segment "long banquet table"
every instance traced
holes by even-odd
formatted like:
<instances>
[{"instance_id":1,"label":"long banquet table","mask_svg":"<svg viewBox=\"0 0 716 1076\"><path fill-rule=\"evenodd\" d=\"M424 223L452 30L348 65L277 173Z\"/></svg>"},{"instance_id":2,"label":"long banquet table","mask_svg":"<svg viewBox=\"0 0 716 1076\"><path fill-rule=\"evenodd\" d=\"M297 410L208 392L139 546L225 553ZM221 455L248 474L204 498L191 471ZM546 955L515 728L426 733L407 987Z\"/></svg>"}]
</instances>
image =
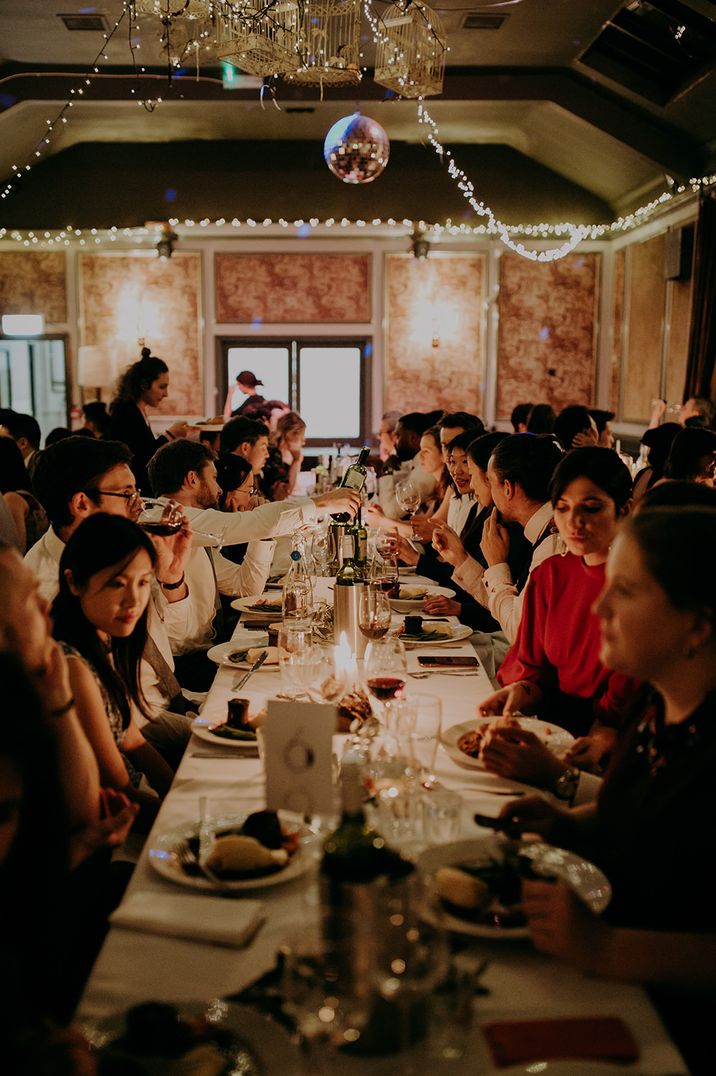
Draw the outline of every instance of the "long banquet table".
<instances>
[{"instance_id":1,"label":"long banquet table","mask_svg":"<svg viewBox=\"0 0 716 1076\"><path fill-rule=\"evenodd\" d=\"M246 894L265 903L266 922L244 950L203 942L201 921L196 923L196 937L190 941L112 926L90 977L78 1014L79 1020L92 1023L147 999L197 1004L238 992L274 965L277 947L284 935L315 910L316 870L283 885ZM467 1055L471 1072L497 1073L479 1027L497 1020L583 1016L619 1016L626 1021L640 1048L640 1062L619 1070L657 1076L684 1074L688 1071L642 988L587 977L534 950L528 942L474 940L476 950L490 962L481 982L489 992L475 999L475 1018ZM157 902L179 888L158 875L148 862L147 851L157 834L197 821L199 796L207 796L213 817L243 813L264 806L263 768L259 758L232 755L219 740L215 746L193 736L128 888L127 897L137 892L153 894ZM487 833L472 821L474 811L495 815L506 798L495 793L526 787L480 771L459 767L440 746L436 768L439 782L463 796L462 837L481 837ZM409 680L410 694L439 694L443 704L443 729L474 717L476 703L494 689L481 667L475 676L441 675ZM201 715L208 725L224 718L236 670L220 666ZM281 690L279 672L263 670L253 676L241 694L251 699L252 712ZM394 1073L395 1058L341 1059L341 1072ZM205 895L206 915L210 918L215 902L233 898ZM475 653L469 639L450 654ZM410 672L418 669L416 650L408 656ZM445 1062L445 1071L455 1071L455 1061ZM419 653L440 653L437 648L424 647ZM431 1068L441 1073L442 1064L431 1061ZM295 1073L302 1071L297 1053Z\"/></svg>"}]
</instances>

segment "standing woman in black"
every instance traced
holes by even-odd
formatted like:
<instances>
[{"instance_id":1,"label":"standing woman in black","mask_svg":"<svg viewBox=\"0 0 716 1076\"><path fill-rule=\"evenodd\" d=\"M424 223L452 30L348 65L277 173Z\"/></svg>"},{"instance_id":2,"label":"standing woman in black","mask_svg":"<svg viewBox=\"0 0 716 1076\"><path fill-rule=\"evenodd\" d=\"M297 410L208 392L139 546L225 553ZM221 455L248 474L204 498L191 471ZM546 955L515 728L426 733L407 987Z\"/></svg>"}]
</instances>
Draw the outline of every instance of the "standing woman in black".
<instances>
[{"instance_id":1,"label":"standing woman in black","mask_svg":"<svg viewBox=\"0 0 716 1076\"><path fill-rule=\"evenodd\" d=\"M187 435L188 427L186 422L175 423L161 436L155 437L149 424L147 408L159 406L168 394L169 372L165 361L151 354L150 348L143 347L140 360L129 366L119 379L114 397L110 405L110 422L105 438L122 442L128 446L134 456L131 465L140 491L148 495L152 492L147 479L146 464L160 446L168 442Z\"/></svg>"}]
</instances>

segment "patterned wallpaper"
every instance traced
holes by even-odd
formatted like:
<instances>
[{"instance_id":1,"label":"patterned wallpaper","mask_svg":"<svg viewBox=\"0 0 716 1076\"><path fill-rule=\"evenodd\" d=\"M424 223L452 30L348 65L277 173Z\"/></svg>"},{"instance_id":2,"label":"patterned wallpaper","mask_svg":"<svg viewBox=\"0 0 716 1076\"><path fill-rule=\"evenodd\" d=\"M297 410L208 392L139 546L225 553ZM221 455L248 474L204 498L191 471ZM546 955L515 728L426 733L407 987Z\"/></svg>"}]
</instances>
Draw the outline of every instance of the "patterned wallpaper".
<instances>
[{"instance_id":1,"label":"patterned wallpaper","mask_svg":"<svg viewBox=\"0 0 716 1076\"><path fill-rule=\"evenodd\" d=\"M598 300L599 254L578 252L551 263L534 263L514 254L502 254L500 275L497 404L497 418L508 418L513 407L520 402L549 402L557 412L569 403L592 404L594 390L595 354Z\"/></svg>"},{"instance_id":2,"label":"patterned wallpaper","mask_svg":"<svg viewBox=\"0 0 716 1076\"><path fill-rule=\"evenodd\" d=\"M435 409L481 411L484 397L484 332L486 273L486 257L481 254L434 254L427 259L417 260L410 254L386 255L386 276L385 409L399 409L405 411Z\"/></svg>"},{"instance_id":3,"label":"patterned wallpaper","mask_svg":"<svg viewBox=\"0 0 716 1076\"><path fill-rule=\"evenodd\" d=\"M613 327L611 345L609 356L610 366L609 391L609 409L619 416L619 387L622 353L622 338L624 323L625 249L616 252L614 259L613 304Z\"/></svg>"},{"instance_id":4,"label":"patterned wallpaper","mask_svg":"<svg viewBox=\"0 0 716 1076\"><path fill-rule=\"evenodd\" d=\"M368 322L371 318L371 256L352 254L241 254L228 253L215 255L215 287L216 321L226 323L329 323Z\"/></svg>"},{"instance_id":5,"label":"patterned wallpaper","mask_svg":"<svg viewBox=\"0 0 716 1076\"><path fill-rule=\"evenodd\" d=\"M67 313L65 274L65 253L50 251L34 251L12 252L0 251L0 314L41 313L47 322L54 324L67 322Z\"/></svg>"},{"instance_id":6,"label":"patterned wallpaper","mask_svg":"<svg viewBox=\"0 0 716 1076\"><path fill-rule=\"evenodd\" d=\"M154 254L84 254L80 256L80 310L81 344L109 345L115 351L118 372L140 357L140 339L167 363L170 373L169 396L158 409L158 413L197 415L203 414L202 369L200 343L201 287L200 254L176 252L170 260L161 260Z\"/></svg>"},{"instance_id":7,"label":"patterned wallpaper","mask_svg":"<svg viewBox=\"0 0 716 1076\"><path fill-rule=\"evenodd\" d=\"M649 418L652 400L661 396L662 361L665 315L666 283L664 275L665 232L644 242L635 243L628 248L627 259L628 328L625 353L622 357L621 374L622 417L624 421L645 422Z\"/></svg>"}]
</instances>

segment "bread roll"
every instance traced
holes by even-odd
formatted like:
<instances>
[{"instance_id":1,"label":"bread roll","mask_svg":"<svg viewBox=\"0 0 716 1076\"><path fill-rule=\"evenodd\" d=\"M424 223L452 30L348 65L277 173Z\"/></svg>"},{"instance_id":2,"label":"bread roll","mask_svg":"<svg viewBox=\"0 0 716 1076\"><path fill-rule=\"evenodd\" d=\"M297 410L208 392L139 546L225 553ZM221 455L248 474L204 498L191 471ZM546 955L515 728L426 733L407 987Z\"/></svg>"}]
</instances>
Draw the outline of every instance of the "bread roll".
<instances>
[{"instance_id":1,"label":"bread roll","mask_svg":"<svg viewBox=\"0 0 716 1076\"><path fill-rule=\"evenodd\" d=\"M273 852L265 847L255 838L232 834L217 839L211 852L206 861L208 868L218 872L245 872L275 868L284 864L287 860L287 854L281 849Z\"/></svg>"},{"instance_id":2,"label":"bread roll","mask_svg":"<svg viewBox=\"0 0 716 1076\"><path fill-rule=\"evenodd\" d=\"M459 908L463 908L469 911L477 911L486 905L491 897L490 889L482 880L456 867L442 867L435 873L435 882L438 894L443 899Z\"/></svg>"}]
</instances>

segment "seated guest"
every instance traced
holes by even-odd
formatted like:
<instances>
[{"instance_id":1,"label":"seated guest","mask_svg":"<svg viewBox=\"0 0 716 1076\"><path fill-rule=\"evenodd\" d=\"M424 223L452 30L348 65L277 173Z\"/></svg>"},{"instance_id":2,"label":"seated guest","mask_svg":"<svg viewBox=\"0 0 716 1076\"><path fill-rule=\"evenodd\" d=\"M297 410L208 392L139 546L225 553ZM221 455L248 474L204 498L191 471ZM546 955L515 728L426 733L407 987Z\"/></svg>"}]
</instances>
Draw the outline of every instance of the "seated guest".
<instances>
[{"instance_id":1,"label":"seated guest","mask_svg":"<svg viewBox=\"0 0 716 1076\"><path fill-rule=\"evenodd\" d=\"M151 540L143 530L127 518L98 513L85 520L68 539L60 561L60 588L51 609L55 637L66 646L72 695L76 701L78 717L97 759L102 784L120 791L149 810L149 818L155 813L158 802L155 794L141 786L143 772L155 793L162 797L169 789L173 774L161 755L146 741L137 724L136 712L148 715L141 690L139 669L147 635L147 618L156 552Z\"/></svg>"},{"instance_id":2,"label":"seated guest","mask_svg":"<svg viewBox=\"0 0 716 1076\"><path fill-rule=\"evenodd\" d=\"M34 479L34 474L41 455L40 449L41 433L39 424L33 416L8 409L3 409L2 425L0 425L0 436L11 437L19 447L31 484Z\"/></svg>"},{"instance_id":3,"label":"seated guest","mask_svg":"<svg viewBox=\"0 0 716 1076\"><path fill-rule=\"evenodd\" d=\"M396 497L396 487L409 479L419 492L422 502L426 502L433 494L435 487L434 477L423 470L418 461L421 435L433 424L434 419L431 415L418 412L412 412L401 416L395 427L395 453L383 465L382 472L378 482L378 499L381 509L386 516L392 519L399 519L405 514Z\"/></svg>"},{"instance_id":4,"label":"seated guest","mask_svg":"<svg viewBox=\"0 0 716 1076\"><path fill-rule=\"evenodd\" d=\"M712 400L701 397L690 397L680 408L678 420L685 427L713 428L716 411L716 406Z\"/></svg>"},{"instance_id":5,"label":"seated guest","mask_svg":"<svg viewBox=\"0 0 716 1076\"><path fill-rule=\"evenodd\" d=\"M268 500L281 500L295 491L297 481L303 458L306 425L297 412L289 410L278 419L275 431L270 437L269 454L264 470L264 478L261 484L262 491ZM272 488L279 482L287 488L285 493Z\"/></svg>"},{"instance_id":6,"label":"seated guest","mask_svg":"<svg viewBox=\"0 0 716 1076\"><path fill-rule=\"evenodd\" d=\"M395 446L395 428L401 415L401 411L393 410L384 413L382 417L378 435L379 449L379 459L384 462L394 454Z\"/></svg>"},{"instance_id":7,"label":"seated guest","mask_svg":"<svg viewBox=\"0 0 716 1076\"><path fill-rule=\"evenodd\" d=\"M513 428L514 433L528 432L527 425L528 417L533 408L533 403L523 403L515 406L512 411L510 418Z\"/></svg>"},{"instance_id":8,"label":"seated guest","mask_svg":"<svg viewBox=\"0 0 716 1076\"><path fill-rule=\"evenodd\" d=\"M713 552L716 545L716 511L710 507L639 510L622 526L610 552L605 586L596 606L601 632L601 658L607 667L647 682L651 689L632 711L597 802L568 811L535 796L511 802L501 810L508 833L536 832L560 847L575 849L604 870L612 886L612 900L601 917L594 916L562 883L523 882L523 903L535 946L593 975L646 984L694 1076L708 1076L713 1070L713 1003L716 992L716 925L714 921L712 870L716 854L713 777L716 760L716 684L716 593Z\"/></svg>"},{"instance_id":9,"label":"seated guest","mask_svg":"<svg viewBox=\"0 0 716 1076\"><path fill-rule=\"evenodd\" d=\"M648 450L647 461L647 466L638 473L634 481L633 494L633 499L636 504L645 493L663 478L665 465L674 439L681 429L679 423L665 423L659 426L647 428L641 439L641 445L646 446Z\"/></svg>"},{"instance_id":10,"label":"seated guest","mask_svg":"<svg viewBox=\"0 0 716 1076\"><path fill-rule=\"evenodd\" d=\"M528 415L526 427L526 431L537 435L553 433L556 416L552 406L546 403L541 403L533 406Z\"/></svg>"},{"instance_id":11,"label":"seated guest","mask_svg":"<svg viewBox=\"0 0 716 1076\"><path fill-rule=\"evenodd\" d=\"M550 488L555 524L568 552L563 556L550 556L532 571L524 596L521 619L515 640L496 677L503 688L479 704L482 715L508 715L525 711L544 713L552 721L579 735L589 731L596 720L611 728L620 722L625 701L635 686L604 667L599 657L599 624L591 608L603 585L607 556L620 519L629 508L631 492L630 473L613 451L594 446L567 452L555 471Z\"/></svg>"},{"instance_id":12,"label":"seated guest","mask_svg":"<svg viewBox=\"0 0 716 1076\"><path fill-rule=\"evenodd\" d=\"M697 483L713 486L716 467L716 431L699 427L691 428L687 427L675 435L663 470L665 478Z\"/></svg>"},{"instance_id":13,"label":"seated guest","mask_svg":"<svg viewBox=\"0 0 716 1076\"><path fill-rule=\"evenodd\" d=\"M217 481L221 491L219 498L219 508L226 512L238 512L249 511L264 501L254 484L254 478L251 466L243 457L232 454L221 454L216 461ZM235 564L242 564L248 546L246 542L233 545L223 545L221 552L224 557Z\"/></svg>"},{"instance_id":14,"label":"seated guest","mask_svg":"<svg viewBox=\"0 0 716 1076\"><path fill-rule=\"evenodd\" d=\"M440 428L440 443L443 456L451 480L450 487L447 491L442 504L435 514L437 522L446 523L459 534L463 528L474 502L470 498L466 499L464 493L458 490L452 475L449 459L449 446L458 436L470 432L472 441L486 431L484 425L479 417L466 412L454 412L445 414L438 424ZM425 540L430 540L431 535L426 535Z\"/></svg>"},{"instance_id":15,"label":"seated guest","mask_svg":"<svg viewBox=\"0 0 716 1076\"><path fill-rule=\"evenodd\" d=\"M554 435L565 452L573 448L598 444L597 426L588 409L581 405L568 405L556 417L554 425Z\"/></svg>"},{"instance_id":16,"label":"seated guest","mask_svg":"<svg viewBox=\"0 0 716 1076\"><path fill-rule=\"evenodd\" d=\"M480 548L488 568L466 552L458 536L448 527L437 528L432 542L442 559L454 566L453 580L490 611L510 642L515 638L520 621L524 590L532 570L544 560L560 551L561 544L553 529L552 505L547 498L553 473L561 457L560 450L551 438L525 434L514 434L497 444L486 468L494 508L484 525ZM505 524L518 523L532 549L530 558L520 574L513 578L509 563L509 537Z\"/></svg>"},{"instance_id":17,"label":"seated guest","mask_svg":"<svg viewBox=\"0 0 716 1076\"><path fill-rule=\"evenodd\" d=\"M440 443L440 427L436 425L426 430L421 436L418 462L422 469L435 480L435 488L433 498L422 508L425 514L413 515L409 521L392 520L383 514L379 506L371 505L366 515L366 520L381 529L392 529L404 538L414 537L429 541L433 530L438 521L434 512L439 509L452 485L450 474L443 458Z\"/></svg>"},{"instance_id":18,"label":"seated guest","mask_svg":"<svg viewBox=\"0 0 716 1076\"><path fill-rule=\"evenodd\" d=\"M119 379L115 394L110 404L110 420L105 436L109 439L122 442L130 449L132 457L131 467L135 476L138 489L146 494L150 493L146 475L146 464L160 445L187 436L188 427L186 422L178 422L167 429L164 435L155 438L149 423L148 409L158 407L168 395L169 371L165 362L152 354L149 348L143 346L140 359L129 366Z\"/></svg>"},{"instance_id":19,"label":"seated guest","mask_svg":"<svg viewBox=\"0 0 716 1076\"><path fill-rule=\"evenodd\" d=\"M695 506L716 507L716 488L705 484L679 480L671 480L666 482L661 482L646 493L639 502L636 510L640 510L650 507L668 507Z\"/></svg>"},{"instance_id":20,"label":"seated guest","mask_svg":"<svg viewBox=\"0 0 716 1076\"><path fill-rule=\"evenodd\" d=\"M272 539L257 539L249 542L241 564L232 563L215 549L194 545L185 564L180 591L183 597L169 606L164 616L180 682L196 690L207 690L213 680L215 669L205 656L208 648L223 635L220 595L238 596L262 593L268 577L275 545ZM202 445L184 440L162 448L149 463L149 478L157 496L166 496L185 507L190 515L192 510L218 510L221 489L217 481L217 471L212 454Z\"/></svg>"},{"instance_id":21,"label":"seated guest","mask_svg":"<svg viewBox=\"0 0 716 1076\"><path fill-rule=\"evenodd\" d=\"M50 526L43 507L29 488L31 484L19 447L13 439L2 437L0 441L0 492L12 515L20 546L23 553L40 539Z\"/></svg>"},{"instance_id":22,"label":"seated guest","mask_svg":"<svg viewBox=\"0 0 716 1076\"><path fill-rule=\"evenodd\" d=\"M129 463L131 457L126 446L119 442L73 436L44 451L36 472L36 490L51 523L49 530L27 553L26 560L38 581L40 594L51 602L59 590L59 565L65 544L83 521L96 513L113 514L136 520L141 510L141 501ZM189 723L181 717L186 708L175 674L170 644L163 622L164 608L180 596L173 588L161 594L156 587L149 609L149 629L141 670L142 692L152 721L143 726L145 737L175 762L189 739ZM159 579L170 581L180 576L191 546L188 534L181 532L174 536L152 538L158 555Z\"/></svg>"},{"instance_id":23,"label":"seated guest","mask_svg":"<svg viewBox=\"0 0 716 1076\"><path fill-rule=\"evenodd\" d=\"M104 401L94 400L83 404L82 409L82 413L84 421L84 430L88 431L94 438L101 438L106 436L109 427L110 417L107 411L107 407Z\"/></svg>"},{"instance_id":24,"label":"seated guest","mask_svg":"<svg viewBox=\"0 0 716 1076\"><path fill-rule=\"evenodd\" d=\"M220 435L220 453L233 453L242 457L250 463L257 483L269 456L269 435L268 430L264 423L255 419L241 416L231 419L223 428Z\"/></svg>"},{"instance_id":25,"label":"seated guest","mask_svg":"<svg viewBox=\"0 0 716 1076\"><path fill-rule=\"evenodd\" d=\"M589 412L595 423L599 439L598 443L600 447L613 448L615 443L615 439L610 424L615 419L615 413L611 411L591 408Z\"/></svg>"},{"instance_id":26,"label":"seated guest","mask_svg":"<svg viewBox=\"0 0 716 1076\"><path fill-rule=\"evenodd\" d=\"M56 427L47 434L45 441L45 448L50 447L57 442L73 435L73 431L66 427Z\"/></svg>"}]
</instances>

